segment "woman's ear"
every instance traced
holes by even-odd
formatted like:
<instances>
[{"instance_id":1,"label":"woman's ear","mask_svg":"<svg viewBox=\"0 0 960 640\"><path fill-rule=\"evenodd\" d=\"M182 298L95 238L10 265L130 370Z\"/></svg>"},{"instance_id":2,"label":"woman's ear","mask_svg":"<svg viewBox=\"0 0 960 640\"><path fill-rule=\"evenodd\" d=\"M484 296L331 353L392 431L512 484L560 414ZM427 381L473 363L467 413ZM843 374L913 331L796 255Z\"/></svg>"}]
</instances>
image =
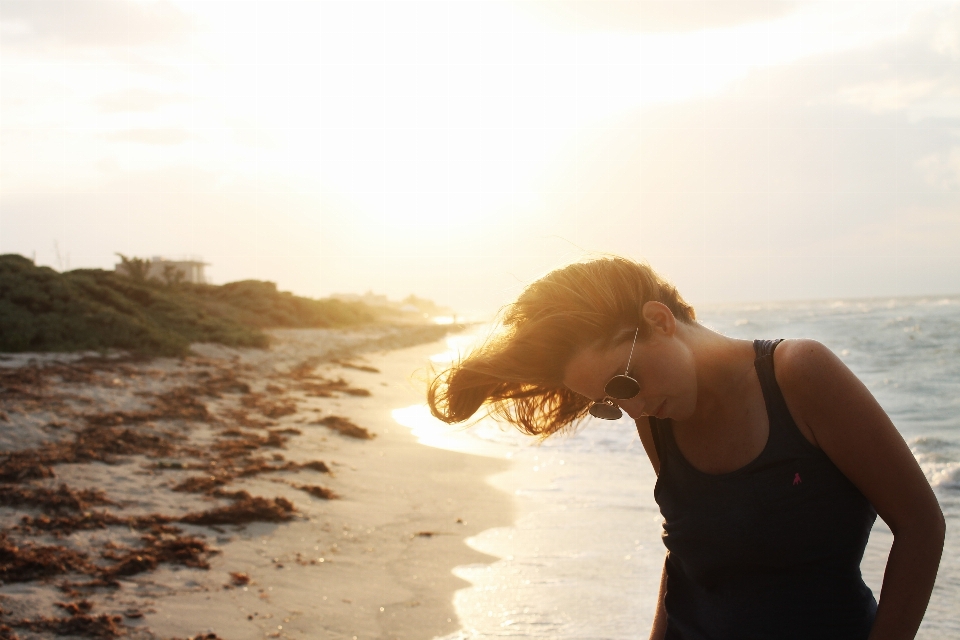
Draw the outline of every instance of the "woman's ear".
<instances>
[{"instance_id":1,"label":"woman's ear","mask_svg":"<svg viewBox=\"0 0 960 640\"><path fill-rule=\"evenodd\" d=\"M655 301L647 301L642 308L642 314L644 319L651 328L656 332L668 336L672 336L676 330L676 320L671 310L665 304Z\"/></svg>"}]
</instances>

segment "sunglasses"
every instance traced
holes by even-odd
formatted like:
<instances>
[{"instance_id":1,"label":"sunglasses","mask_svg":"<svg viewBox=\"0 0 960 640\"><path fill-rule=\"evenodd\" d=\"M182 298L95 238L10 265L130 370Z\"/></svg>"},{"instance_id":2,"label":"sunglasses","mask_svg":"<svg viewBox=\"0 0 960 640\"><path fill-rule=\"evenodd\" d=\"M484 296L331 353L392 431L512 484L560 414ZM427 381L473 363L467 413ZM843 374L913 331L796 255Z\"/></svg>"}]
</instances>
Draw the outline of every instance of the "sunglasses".
<instances>
[{"instance_id":1,"label":"sunglasses","mask_svg":"<svg viewBox=\"0 0 960 640\"><path fill-rule=\"evenodd\" d=\"M623 413L614 400L623 400L632 398L640 392L640 386L638 381L628 375L637 338L639 329L638 327L635 334L624 374L615 376L608 381L604 388L605 396L603 400L593 402L588 409L589 413L594 417L606 420L616 420L622 417Z\"/></svg>"}]
</instances>

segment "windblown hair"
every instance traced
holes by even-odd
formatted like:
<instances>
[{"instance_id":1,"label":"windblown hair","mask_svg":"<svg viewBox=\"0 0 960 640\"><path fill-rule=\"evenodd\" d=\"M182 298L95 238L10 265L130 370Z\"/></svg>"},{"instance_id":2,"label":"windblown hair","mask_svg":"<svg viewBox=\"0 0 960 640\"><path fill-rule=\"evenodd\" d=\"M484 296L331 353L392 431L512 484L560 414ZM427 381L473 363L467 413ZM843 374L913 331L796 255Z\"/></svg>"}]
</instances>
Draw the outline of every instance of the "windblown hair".
<instances>
[{"instance_id":1,"label":"windblown hair","mask_svg":"<svg viewBox=\"0 0 960 640\"><path fill-rule=\"evenodd\" d=\"M572 264L553 271L528 286L516 301L502 311L498 331L454 366L434 376L428 387L427 400L433 415L447 423L466 422L485 404L490 414L516 425L522 432L544 438L578 422L586 415L591 401L566 388L562 382L565 366L576 353L585 347L610 348L617 340L630 339L638 325L640 339L647 337L651 331L642 316L642 306L649 301L658 301L667 306L679 322L695 323L695 311L672 286L646 265L619 256Z\"/></svg>"}]
</instances>

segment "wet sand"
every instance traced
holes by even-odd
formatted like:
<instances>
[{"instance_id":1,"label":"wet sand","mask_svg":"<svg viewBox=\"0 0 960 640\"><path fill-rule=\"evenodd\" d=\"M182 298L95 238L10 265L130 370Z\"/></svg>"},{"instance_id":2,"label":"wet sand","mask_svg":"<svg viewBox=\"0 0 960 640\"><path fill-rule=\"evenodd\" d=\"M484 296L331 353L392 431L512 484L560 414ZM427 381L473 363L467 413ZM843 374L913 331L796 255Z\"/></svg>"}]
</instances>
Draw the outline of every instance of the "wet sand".
<instances>
[{"instance_id":1,"label":"wet sand","mask_svg":"<svg viewBox=\"0 0 960 640\"><path fill-rule=\"evenodd\" d=\"M485 478L506 468L504 462L424 447L390 417L393 409L422 402L422 390L409 376L444 344L422 342L438 336L423 332L292 330L274 332L274 346L267 352L198 344L193 357L139 362L113 358L70 358L14 356L0 361L0 445L2 453L0 580L0 623L22 638L64 635L77 637L190 638L433 638L459 629L452 603L453 591L466 585L450 572L454 566L492 560L466 546L465 537L512 521L512 498L487 485Z\"/></svg>"}]
</instances>

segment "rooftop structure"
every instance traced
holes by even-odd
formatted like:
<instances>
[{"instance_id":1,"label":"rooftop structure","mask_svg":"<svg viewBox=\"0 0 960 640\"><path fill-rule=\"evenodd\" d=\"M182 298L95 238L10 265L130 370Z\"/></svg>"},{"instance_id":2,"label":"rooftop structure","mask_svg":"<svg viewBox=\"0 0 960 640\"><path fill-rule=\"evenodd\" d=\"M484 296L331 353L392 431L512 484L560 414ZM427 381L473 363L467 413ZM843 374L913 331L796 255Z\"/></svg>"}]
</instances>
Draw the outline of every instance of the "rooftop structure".
<instances>
[{"instance_id":1,"label":"rooftop structure","mask_svg":"<svg viewBox=\"0 0 960 640\"><path fill-rule=\"evenodd\" d=\"M184 282L200 284L207 283L203 268L210 264L198 259L176 260L169 260L160 256L155 256L149 259L141 260L135 258L131 260L118 263L114 266L116 273L131 277L135 277L133 262L145 265L143 275L146 280L157 280L169 283Z\"/></svg>"}]
</instances>

